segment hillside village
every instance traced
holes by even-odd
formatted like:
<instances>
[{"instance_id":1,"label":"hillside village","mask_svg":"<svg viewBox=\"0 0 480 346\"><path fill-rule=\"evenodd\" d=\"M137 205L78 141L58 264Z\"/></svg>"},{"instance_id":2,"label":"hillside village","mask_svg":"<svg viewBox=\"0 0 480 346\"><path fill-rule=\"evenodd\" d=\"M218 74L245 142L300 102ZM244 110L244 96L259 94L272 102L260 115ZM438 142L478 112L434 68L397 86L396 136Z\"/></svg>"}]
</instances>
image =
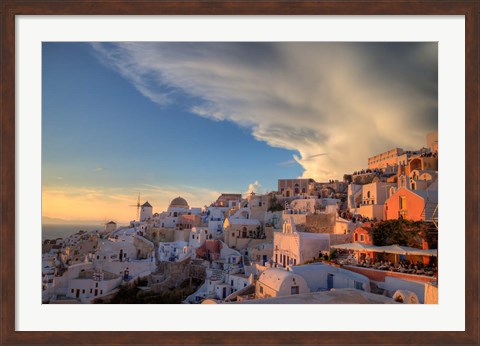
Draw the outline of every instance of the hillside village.
<instances>
[{"instance_id":1,"label":"hillside village","mask_svg":"<svg viewBox=\"0 0 480 346\"><path fill-rule=\"evenodd\" d=\"M140 204L137 219L126 226L119 226L113 221L106 223L104 229L91 232L80 231L66 238L44 240L42 247L42 303L174 303L197 304L308 303L322 304L339 303L409 303L434 304L438 302L437 268L438 218L438 132L427 134L426 146L414 151L395 148L366 159L364 168L344 174L343 179L318 182L312 179L278 179L277 190L263 194L249 193L245 196L233 193L223 193L210 206L194 207L180 196L171 200L167 210L159 211L147 201Z\"/></svg>"}]
</instances>

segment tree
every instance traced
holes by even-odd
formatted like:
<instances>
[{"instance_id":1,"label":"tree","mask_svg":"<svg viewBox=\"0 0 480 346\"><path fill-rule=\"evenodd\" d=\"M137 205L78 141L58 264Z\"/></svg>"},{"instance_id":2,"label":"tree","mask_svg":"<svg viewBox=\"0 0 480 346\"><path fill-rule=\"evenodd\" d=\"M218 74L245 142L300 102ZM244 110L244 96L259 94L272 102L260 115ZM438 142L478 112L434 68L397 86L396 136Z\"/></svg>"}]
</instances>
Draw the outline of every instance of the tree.
<instances>
[{"instance_id":1,"label":"tree","mask_svg":"<svg viewBox=\"0 0 480 346\"><path fill-rule=\"evenodd\" d=\"M352 175L348 174L344 174L343 179L344 182L349 184L351 183L353 179Z\"/></svg>"},{"instance_id":2,"label":"tree","mask_svg":"<svg viewBox=\"0 0 480 346\"><path fill-rule=\"evenodd\" d=\"M394 233L394 229L398 227L398 220L388 220L386 221L380 222L373 225L371 232L373 244L377 246L384 246L389 245L390 239Z\"/></svg>"},{"instance_id":3,"label":"tree","mask_svg":"<svg viewBox=\"0 0 480 346\"><path fill-rule=\"evenodd\" d=\"M270 200L270 205L268 209L269 212L282 211L284 210L284 208L281 203L277 200L276 196L273 194Z\"/></svg>"},{"instance_id":4,"label":"tree","mask_svg":"<svg viewBox=\"0 0 480 346\"><path fill-rule=\"evenodd\" d=\"M396 245L420 248L422 244L422 239L430 240L429 245L434 243L435 236L428 231L429 227L426 223L419 221L414 221L403 219L398 219L394 220L388 220L377 223L373 225L371 234L374 245L379 246Z\"/></svg>"}]
</instances>

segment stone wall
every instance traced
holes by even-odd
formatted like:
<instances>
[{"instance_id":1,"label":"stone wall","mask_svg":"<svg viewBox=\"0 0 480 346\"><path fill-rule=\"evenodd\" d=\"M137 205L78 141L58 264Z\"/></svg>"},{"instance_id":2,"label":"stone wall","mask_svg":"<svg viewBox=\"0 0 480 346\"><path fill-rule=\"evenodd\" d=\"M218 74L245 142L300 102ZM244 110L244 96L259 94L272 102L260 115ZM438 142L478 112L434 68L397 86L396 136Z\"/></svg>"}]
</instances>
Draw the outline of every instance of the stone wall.
<instances>
[{"instance_id":1,"label":"stone wall","mask_svg":"<svg viewBox=\"0 0 480 346\"><path fill-rule=\"evenodd\" d=\"M177 287L186 280L192 278L201 280L205 280L206 274L206 268L201 265L190 264L190 258L180 262L161 262L158 271L149 277L149 282L152 292L159 293L165 290ZM166 278L161 282L157 283L158 278L162 278Z\"/></svg>"},{"instance_id":2,"label":"stone wall","mask_svg":"<svg viewBox=\"0 0 480 346\"><path fill-rule=\"evenodd\" d=\"M154 247L153 243L142 237L138 236L134 238L134 242L133 243L137 250L137 259L146 259L152 256L152 251L154 251Z\"/></svg>"},{"instance_id":3,"label":"stone wall","mask_svg":"<svg viewBox=\"0 0 480 346\"><path fill-rule=\"evenodd\" d=\"M175 229L171 228L162 228L152 227L152 228L148 230L145 236L148 240L152 241L154 244L158 244L158 242L171 242L175 241Z\"/></svg>"},{"instance_id":4,"label":"stone wall","mask_svg":"<svg viewBox=\"0 0 480 346\"><path fill-rule=\"evenodd\" d=\"M307 215L306 217L305 232L312 233L334 233L335 225L335 214L331 213L324 213L320 214Z\"/></svg>"}]
</instances>

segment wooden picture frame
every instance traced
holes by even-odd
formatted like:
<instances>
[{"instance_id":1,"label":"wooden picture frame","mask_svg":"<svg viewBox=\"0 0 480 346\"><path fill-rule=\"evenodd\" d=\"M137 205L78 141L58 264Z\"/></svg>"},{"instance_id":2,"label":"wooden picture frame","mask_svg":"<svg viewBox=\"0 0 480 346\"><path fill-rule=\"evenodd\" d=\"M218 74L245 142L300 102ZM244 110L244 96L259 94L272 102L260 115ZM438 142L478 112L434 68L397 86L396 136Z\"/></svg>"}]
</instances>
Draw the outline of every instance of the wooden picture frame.
<instances>
[{"instance_id":1,"label":"wooden picture frame","mask_svg":"<svg viewBox=\"0 0 480 346\"><path fill-rule=\"evenodd\" d=\"M394 344L479 344L478 323L478 265L479 259L478 240L479 140L479 78L480 4L477 0L467 1L365 1L211 1L135 1L131 0L47 1L4 0L1 6L1 123L0 132L1 154L1 264L2 275L1 286L1 343L6 345L15 344L177 344L185 345L196 344L228 344L232 345L249 344ZM461 15L465 16L466 113L465 130L466 165L465 169L466 193L465 207L466 233L465 332L434 331L419 332L273 332L269 331L259 332L96 332L21 332L15 330L15 249L15 19L18 15L195 15Z\"/></svg>"}]
</instances>

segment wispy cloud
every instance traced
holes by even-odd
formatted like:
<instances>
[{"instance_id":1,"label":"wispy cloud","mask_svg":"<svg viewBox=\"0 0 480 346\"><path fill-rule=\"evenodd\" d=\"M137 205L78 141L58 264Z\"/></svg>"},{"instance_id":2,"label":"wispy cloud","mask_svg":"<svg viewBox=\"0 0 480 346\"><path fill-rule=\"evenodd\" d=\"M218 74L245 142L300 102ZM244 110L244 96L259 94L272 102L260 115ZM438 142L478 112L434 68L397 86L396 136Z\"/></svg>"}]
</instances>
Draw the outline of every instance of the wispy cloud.
<instances>
[{"instance_id":1,"label":"wispy cloud","mask_svg":"<svg viewBox=\"0 0 480 346\"><path fill-rule=\"evenodd\" d=\"M298 163L296 160L292 159L290 160L283 161L277 164L279 166L283 166L285 167L292 166Z\"/></svg>"},{"instance_id":2,"label":"wispy cloud","mask_svg":"<svg viewBox=\"0 0 480 346\"><path fill-rule=\"evenodd\" d=\"M248 129L256 139L274 147L295 150L300 154L280 165L300 164L304 169L303 176L323 180L366 166L367 156L398 146L408 148L424 146L426 133L437 128L437 43L432 43L94 43L92 47L104 63L129 80L145 97L162 106L175 103L179 95L186 94L198 101L189 109L193 114L217 121L230 121Z\"/></svg>"}]
</instances>

